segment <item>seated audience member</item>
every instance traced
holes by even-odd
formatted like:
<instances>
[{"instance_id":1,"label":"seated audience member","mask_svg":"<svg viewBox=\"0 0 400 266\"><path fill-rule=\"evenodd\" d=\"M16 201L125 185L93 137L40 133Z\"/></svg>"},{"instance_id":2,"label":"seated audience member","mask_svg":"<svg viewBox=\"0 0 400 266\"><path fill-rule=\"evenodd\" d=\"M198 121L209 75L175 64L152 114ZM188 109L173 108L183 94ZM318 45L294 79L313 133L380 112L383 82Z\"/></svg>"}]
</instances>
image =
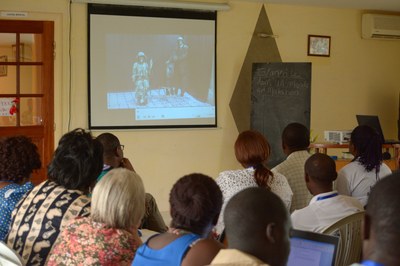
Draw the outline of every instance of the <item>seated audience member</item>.
<instances>
[{"instance_id":1,"label":"seated audience member","mask_svg":"<svg viewBox=\"0 0 400 266\"><path fill-rule=\"evenodd\" d=\"M269 144L264 136L260 132L248 130L239 134L234 146L237 161L246 169L225 171L219 174L219 176L216 181L222 191L224 199L222 210L223 211L230 198L242 190L249 187L264 187L269 189L280 197L283 201L289 210L293 193L286 178L281 173L272 173L266 166L270 153L271 153ZM217 234L222 234L224 227L223 215L220 215L216 228Z\"/></svg>"},{"instance_id":2,"label":"seated audience member","mask_svg":"<svg viewBox=\"0 0 400 266\"><path fill-rule=\"evenodd\" d=\"M98 181L109 171L112 169L121 167L133 171L135 171L129 159L124 158L123 151L123 145L121 145L119 139L114 135L110 133L103 133L96 138L102 143L104 152L103 155L103 170L99 177L98 176ZM145 202L146 208L145 214L142 223L141 228L147 229L158 232L166 232L168 228L165 223L159 211L155 198L150 194L146 192L146 198Z\"/></svg>"},{"instance_id":3,"label":"seated audience member","mask_svg":"<svg viewBox=\"0 0 400 266\"><path fill-rule=\"evenodd\" d=\"M225 226L225 231L229 249L222 249L214 259L210 265L236 265L240 266L249 265L261 265L282 266L286 265L290 249L289 242L290 219L287 211L281 199L273 193L264 188L251 187L244 190L233 196L226 206L224 214Z\"/></svg>"},{"instance_id":4,"label":"seated audience member","mask_svg":"<svg viewBox=\"0 0 400 266\"><path fill-rule=\"evenodd\" d=\"M309 205L302 209L294 211L291 216L293 225L293 228L301 230L318 232L321 233L324 229L345 217L354 213L364 210L360 202L355 198L338 194L338 192L333 190L333 183L337 177L335 161L327 155L320 153L316 153L307 160L305 166L305 181L309 190L314 197L311 200Z\"/></svg>"},{"instance_id":5,"label":"seated audience member","mask_svg":"<svg viewBox=\"0 0 400 266\"><path fill-rule=\"evenodd\" d=\"M373 187L377 181L391 173L390 168L382 162L382 141L380 135L371 127L364 125L355 128L352 132L350 141L349 150L354 156L353 161L341 169L338 174L337 187L339 194L348 195L357 198L361 203L365 207L371 187Z\"/></svg>"},{"instance_id":6,"label":"seated audience member","mask_svg":"<svg viewBox=\"0 0 400 266\"><path fill-rule=\"evenodd\" d=\"M91 216L86 218L78 217L61 232L59 237L51 252L48 265L130 265L132 261L137 248L141 243L137 230L144 213L144 208L145 194L143 184L141 179L136 173L126 169L120 168L108 172L101 181L97 183L93 191L91 207Z\"/></svg>"},{"instance_id":7,"label":"seated audience member","mask_svg":"<svg viewBox=\"0 0 400 266\"><path fill-rule=\"evenodd\" d=\"M40 169L41 165L40 156L38 153L36 145L28 138L23 136L17 136L15 137L8 137L0 140L0 241L4 241L9 228L11 218L11 214L15 206L22 197L26 193L33 188L33 184L31 182L27 182L35 169Z\"/></svg>"},{"instance_id":8,"label":"seated audience member","mask_svg":"<svg viewBox=\"0 0 400 266\"><path fill-rule=\"evenodd\" d=\"M398 172L377 182L371 191L366 208L366 214L364 218L363 229L363 260L361 264L353 264L354 266L358 265L371 266L396 266L400 265L400 255L399 251L400 239L400 195L399 191L400 183L400 173Z\"/></svg>"},{"instance_id":9,"label":"seated audience member","mask_svg":"<svg viewBox=\"0 0 400 266\"><path fill-rule=\"evenodd\" d=\"M308 129L303 125L299 123L291 123L284 128L282 135L282 145L283 151L287 157L285 161L276 166L272 170L274 173L278 172L286 177L293 192L293 196L290 211L293 212L294 210L303 208L307 206L312 196L307 189L304 179L304 168L305 162L310 156L308 149L310 142L310 134Z\"/></svg>"},{"instance_id":10,"label":"seated audience member","mask_svg":"<svg viewBox=\"0 0 400 266\"><path fill-rule=\"evenodd\" d=\"M210 237L211 232L220 212L222 203L222 194L218 186L212 178L201 174L191 174L183 177L176 182L170 193L170 209L172 220L168 232L152 237L137 250L132 266L197 266L209 264L222 247L220 243Z\"/></svg>"},{"instance_id":11,"label":"seated audience member","mask_svg":"<svg viewBox=\"0 0 400 266\"><path fill-rule=\"evenodd\" d=\"M11 227L5 243L20 255L26 265L45 265L48 255L60 232L69 221L78 216L88 216L90 212L90 199L87 195L91 187L93 187L102 168L102 146L97 140L93 139L91 134L81 129L75 129L61 138L48 169L48 180L40 184L28 193L25 198L18 203L12 215Z\"/></svg>"}]
</instances>

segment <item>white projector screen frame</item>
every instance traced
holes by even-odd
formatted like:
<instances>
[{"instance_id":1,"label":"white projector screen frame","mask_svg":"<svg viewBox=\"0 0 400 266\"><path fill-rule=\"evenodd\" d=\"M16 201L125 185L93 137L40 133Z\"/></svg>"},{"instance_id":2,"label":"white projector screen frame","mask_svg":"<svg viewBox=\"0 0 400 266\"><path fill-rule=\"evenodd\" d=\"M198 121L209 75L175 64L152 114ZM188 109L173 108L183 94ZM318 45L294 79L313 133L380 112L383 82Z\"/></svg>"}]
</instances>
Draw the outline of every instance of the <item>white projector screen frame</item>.
<instances>
[{"instance_id":1,"label":"white projector screen frame","mask_svg":"<svg viewBox=\"0 0 400 266\"><path fill-rule=\"evenodd\" d=\"M216 11L199 11L176 9L119 6L88 4L88 69L89 129L164 128L217 127L216 91Z\"/></svg>"}]
</instances>

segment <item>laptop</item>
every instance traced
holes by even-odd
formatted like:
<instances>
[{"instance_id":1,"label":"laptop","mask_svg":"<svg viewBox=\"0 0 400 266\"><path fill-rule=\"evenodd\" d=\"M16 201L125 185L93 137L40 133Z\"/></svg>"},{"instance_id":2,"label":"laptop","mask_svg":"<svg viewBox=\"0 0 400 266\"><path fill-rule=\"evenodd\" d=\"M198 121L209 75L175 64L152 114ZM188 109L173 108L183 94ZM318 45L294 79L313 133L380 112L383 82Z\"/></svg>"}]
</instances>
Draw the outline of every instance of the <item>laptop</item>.
<instances>
[{"instance_id":1,"label":"laptop","mask_svg":"<svg viewBox=\"0 0 400 266\"><path fill-rule=\"evenodd\" d=\"M356 115L358 125L367 125L375 129L378 134L380 135L382 142L382 143L387 144L399 144L400 142L400 141L396 140L389 139L385 139L383 134L380 122L378 116L374 115Z\"/></svg>"},{"instance_id":2,"label":"laptop","mask_svg":"<svg viewBox=\"0 0 400 266\"><path fill-rule=\"evenodd\" d=\"M327 235L311 232L297 230L293 229L291 233L290 242L290 246L291 248L287 266L334 266L336 258L339 238L335 236Z\"/></svg>"}]
</instances>

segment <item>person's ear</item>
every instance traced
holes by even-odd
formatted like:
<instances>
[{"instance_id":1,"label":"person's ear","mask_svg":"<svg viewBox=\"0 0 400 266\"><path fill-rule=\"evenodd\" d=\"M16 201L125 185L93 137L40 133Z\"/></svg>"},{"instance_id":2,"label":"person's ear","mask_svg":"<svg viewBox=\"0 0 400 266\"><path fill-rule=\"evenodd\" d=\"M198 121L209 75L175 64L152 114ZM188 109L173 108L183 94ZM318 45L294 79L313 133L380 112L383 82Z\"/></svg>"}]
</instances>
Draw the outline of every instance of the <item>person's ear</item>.
<instances>
[{"instance_id":1,"label":"person's ear","mask_svg":"<svg viewBox=\"0 0 400 266\"><path fill-rule=\"evenodd\" d=\"M305 182L308 183L310 182L310 178L308 174L305 172Z\"/></svg>"},{"instance_id":2,"label":"person's ear","mask_svg":"<svg viewBox=\"0 0 400 266\"><path fill-rule=\"evenodd\" d=\"M276 242L276 235L274 234L276 234L275 230L276 232L276 227L275 223L269 223L266 228L266 236L269 242L273 244Z\"/></svg>"},{"instance_id":3,"label":"person's ear","mask_svg":"<svg viewBox=\"0 0 400 266\"><path fill-rule=\"evenodd\" d=\"M369 215L365 213L362 225L362 235L364 240L366 240L370 239L371 222L371 219Z\"/></svg>"}]
</instances>

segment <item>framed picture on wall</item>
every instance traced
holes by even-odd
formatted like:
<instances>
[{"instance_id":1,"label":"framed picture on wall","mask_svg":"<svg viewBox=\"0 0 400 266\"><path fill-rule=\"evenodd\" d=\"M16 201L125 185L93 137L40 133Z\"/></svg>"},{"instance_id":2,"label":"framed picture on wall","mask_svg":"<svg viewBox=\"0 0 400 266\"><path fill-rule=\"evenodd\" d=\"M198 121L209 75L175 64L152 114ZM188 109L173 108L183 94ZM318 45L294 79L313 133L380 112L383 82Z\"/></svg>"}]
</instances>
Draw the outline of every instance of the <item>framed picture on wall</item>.
<instances>
[{"instance_id":1,"label":"framed picture on wall","mask_svg":"<svg viewBox=\"0 0 400 266\"><path fill-rule=\"evenodd\" d=\"M330 36L312 35L308 35L308 56L322 56L329 57L330 55L331 38Z\"/></svg>"},{"instance_id":2,"label":"framed picture on wall","mask_svg":"<svg viewBox=\"0 0 400 266\"><path fill-rule=\"evenodd\" d=\"M0 65L0 76L7 76L7 65ZM3 55L5 56L0 56L0 62L7 62L7 56Z\"/></svg>"}]
</instances>

